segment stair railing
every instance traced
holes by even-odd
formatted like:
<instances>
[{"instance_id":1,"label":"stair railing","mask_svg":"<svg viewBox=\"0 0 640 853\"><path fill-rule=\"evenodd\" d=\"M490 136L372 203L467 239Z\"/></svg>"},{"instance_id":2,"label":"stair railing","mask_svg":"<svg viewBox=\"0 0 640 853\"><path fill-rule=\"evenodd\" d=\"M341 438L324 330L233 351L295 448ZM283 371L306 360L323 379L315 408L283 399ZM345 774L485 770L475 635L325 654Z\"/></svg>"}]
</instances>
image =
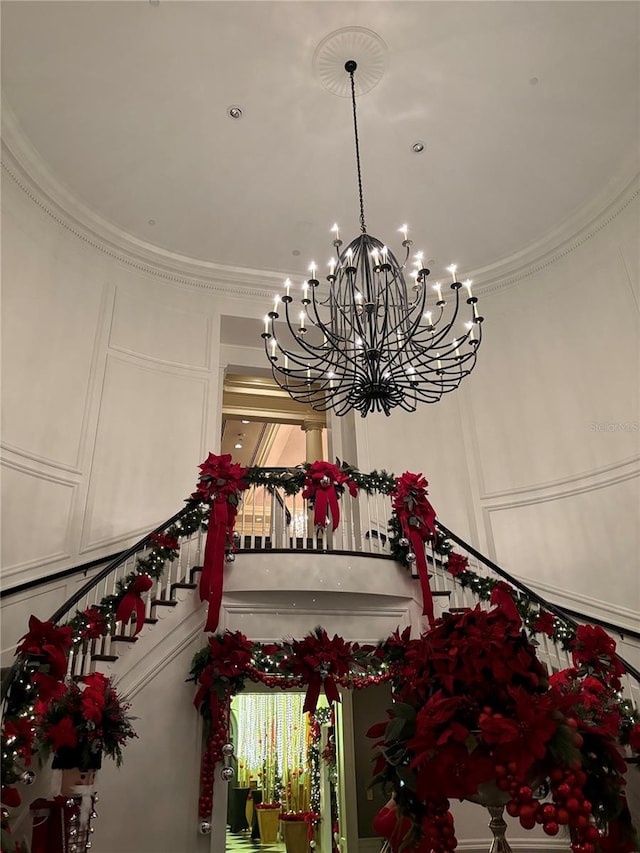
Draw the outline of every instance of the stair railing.
<instances>
[{"instance_id":1,"label":"stair railing","mask_svg":"<svg viewBox=\"0 0 640 853\"><path fill-rule=\"evenodd\" d=\"M236 547L239 552L316 550L325 553L353 553L392 560L388 524L391 513L391 499L386 491L361 489L356 499L345 493L340 502L341 521L336 531L314 529L313 512L300 493L288 494L276 484L286 468L250 469L268 477L273 474L275 485L252 486L245 491L236 522ZM72 595L51 617L53 624L62 624L73 617L73 610L82 611L98 605L107 597L115 595L120 581L135 571L138 561L149 553L154 535L181 528L182 519L191 511L188 505L107 565ZM176 589L193 587L193 569L202 563L204 528L200 525L189 534L181 537L178 555L175 560L165 562L163 571L146 598L145 621L154 623L161 608L176 606ZM115 622L103 637L75 642L69 658L68 678L87 673L96 663L115 661L123 644L135 642L133 625ZM483 577L499 577L516 589L516 595L528 598L575 630L578 622L561 607L549 602L494 563L439 522L440 533L468 554L471 568ZM449 573L439 555L432 553L429 560L433 571L432 588L449 596L449 609L474 607L479 600L471 589L462 587ZM570 665L570 656L560 645L540 634L541 652L551 667L557 669ZM620 658L625 668L628 694L640 707L640 672L628 662ZM3 700L21 662L18 658L2 683ZM598 622L586 616L586 622Z\"/></svg>"}]
</instances>

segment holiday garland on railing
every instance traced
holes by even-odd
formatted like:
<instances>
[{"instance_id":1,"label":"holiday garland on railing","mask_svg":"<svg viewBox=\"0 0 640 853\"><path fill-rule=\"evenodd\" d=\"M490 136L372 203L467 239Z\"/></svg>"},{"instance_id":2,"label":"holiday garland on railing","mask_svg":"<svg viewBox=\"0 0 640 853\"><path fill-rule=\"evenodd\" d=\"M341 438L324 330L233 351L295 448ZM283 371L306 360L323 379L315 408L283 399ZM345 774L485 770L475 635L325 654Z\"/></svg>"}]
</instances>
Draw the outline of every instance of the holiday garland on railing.
<instances>
[{"instance_id":1,"label":"holiday garland on railing","mask_svg":"<svg viewBox=\"0 0 640 853\"><path fill-rule=\"evenodd\" d=\"M16 799L15 782L24 777L30 761L36 732L34 709L36 701L47 701L60 692L70 650L84 648L86 643L112 632L116 621L133 621L135 635L141 629L144 619L143 595L163 573L165 565L178 557L181 538L206 529L210 519L211 505L226 500L226 520L216 511L215 524L224 541L223 555L234 551L233 522L242 483L292 495L302 491L324 465L332 468L319 476L329 478L329 483L316 481L315 498L324 487L335 489L336 501L347 486L352 494L357 489L368 494L379 493L398 496L403 478L405 486L424 488L427 481L420 482L422 475L405 474L398 479L384 471L364 474L345 463L305 463L293 469L273 470L258 468L241 469L233 464L230 457L217 457L211 454L203 464L198 488L186 501L186 507L178 518L162 530L151 535L144 554L137 559L135 569L117 582L115 594L105 596L96 604L74 614L64 626L58 626L32 618L29 632L18 649L19 665L7 697L2 734L3 805L8 805ZM440 562L461 586L468 588L483 601L495 594L511 597L515 593L515 606L530 634L542 632L569 649L575 637L575 625L548 611L502 581L479 576L468 567L467 558L454 552L449 542L440 534L422 539L431 545L433 563ZM410 518L396 507L389 522L391 555L400 563L410 566L417 558L417 552L411 553L403 525ZM253 652L257 671L267 662L264 673L247 675L273 686L299 686L303 673L292 673L286 678L277 667L273 672L271 655L254 647ZM341 675L336 671L335 683L353 687L365 687L373 678L384 679L388 674ZM430 529L434 521L429 511L421 516L414 514L420 528ZM635 749L640 749L638 730L628 721L627 729ZM631 703L621 704L623 720L632 720ZM219 561L220 535L214 538L213 550ZM386 645L386 654L393 659L393 641L391 637ZM326 496L325 508L334 505L332 497ZM223 470L234 477L217 476ZM411 485L407 478L416 478Z\"/></svg>"},{"instance_id":2,"label":"holiday garland on railing","mask_svg":"<svg viewBox=\"0 0 640 853\"><path fill-rule=\"evenodd\" d=\"M440 635L447 626L456 624L462 617L446 615L437 621L434 628L417 640L410 640L409 629L396 633L374 646L351 643L336 635L332 638L320 627L302 639L269 644L253 643L240 632L225 632L209 639L209 644L194 656L189 680L193 680L198 687L194 703L205 719L207 743L201 778L200 816L204 826L209 826L213 797L213 762L222 760L224 745L230 752L228 722L231 697L245 687L247 681L260 682L272 688L308 690L305 708L313 713L320 686L324 686L329 702L339 701L337 685L349 689L361 689L390 680L396 693L405 685L420 683L420 672L429 664L430 656L421 654L432 638ZM579 667L589 665L608 677L607 685L619 688L620 665L615 656L615 642L599 629L581 625L571 647L578 670L563 670L572 685L585 674ZM520 630L521 624L512 600L509 607L508 591L498 590L499 605L491 612L499 614L499 627L492 634L495 648L489 643L486 632L477 632L478 649L493 650L496 672L511 673L497 647L504 643L503 628L511 625L511 636L523 649L528 648L533 656L527 665L524 678L544 680L546 672ZM629 702L623 702L607 687L607 723L614 738L612 726L615 721L615 740L637 752L640 748L640 719ZM595 693L592 681L581 683L580 694L558 701L578 713L580 702ZM488 620L485 610L472 611L476 621ZM521 668L524 664L521 656L513 658ZM450 655L443 653L444 666ZM592 800L596 801L594 794L587 788ZM590 758L584 766L591 768ZM209 738L215 738L211 748ZM534 658L537 670L532 669Z\"/></svg>"}]
</instances>

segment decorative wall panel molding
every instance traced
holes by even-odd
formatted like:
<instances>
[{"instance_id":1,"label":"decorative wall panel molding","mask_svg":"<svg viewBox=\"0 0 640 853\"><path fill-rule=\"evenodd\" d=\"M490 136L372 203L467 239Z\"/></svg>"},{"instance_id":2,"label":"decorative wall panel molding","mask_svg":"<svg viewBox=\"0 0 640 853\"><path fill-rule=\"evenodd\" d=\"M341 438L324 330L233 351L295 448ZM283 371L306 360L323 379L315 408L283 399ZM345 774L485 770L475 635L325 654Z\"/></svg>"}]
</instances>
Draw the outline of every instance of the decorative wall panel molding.
<instances>
[{"instance_id":1,"label":"decorative wall panel molding","mask_svg":"<svg viewBox=\"0 0 640 853\"><path fill-rule=\"evenodd\" d=\"M3 474L2 478L3 506L2 577L4 582L18 578L23 581L40 575L29 570L47 566L69 557L71 553L70 534L71 509L76 487L75 482L60 475L32 470L27 466L6 459L2 461ZM6 534L11 530L11 538Z\"/></svg>"},{"instance_id":2,"label":"decorative wall panel molding","mask_svg":"<svg viewBox=\"0 0 640 853\"><path fill-rule=\"evenodd\" d=\"M191 312L179 307L179 300L166 298L156 292L153 299L146 293L133 292L117 285L109 343L111 349L142 358L159 364L195 370L209 370L211 358L211 317L201 312Z\"/></svg>"},{"instance_id":3,"label":"decorative wall panel molding","mask_svg":"<svg viewBox=\"0 0 640 853\"><path fill-rule=\"evenodd\" d=\"M596 491L640 476L640 457L634 457L587 472L579 472L572 476L559 478L554 481L517 487L499 492L489 493L480 496L485 508L491 511L562 499L586 492Z\"/></svg>"},{"instance_id":4,"label":"decorative wall panel molding","mask_svg":"<svg viewBox=\"0 0 640 853\"><path fill-rule=\"evenodd\" d=\"M178 368L156 365L135 357L110 352L107 358L99 419L90 472L90 480L80 546L83 553L131 536L133 530L149 529L172 514L192 489L204 442L207 419L208 378Z\"/></svg>"}]
</instances>

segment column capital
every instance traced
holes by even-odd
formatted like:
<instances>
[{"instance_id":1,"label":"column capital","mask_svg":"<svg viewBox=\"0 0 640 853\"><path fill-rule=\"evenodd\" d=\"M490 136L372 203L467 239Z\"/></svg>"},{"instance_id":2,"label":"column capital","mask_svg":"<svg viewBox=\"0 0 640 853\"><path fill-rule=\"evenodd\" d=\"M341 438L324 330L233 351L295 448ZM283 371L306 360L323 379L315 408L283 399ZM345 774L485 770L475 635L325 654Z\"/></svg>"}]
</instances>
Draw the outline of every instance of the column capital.
<instances>
[{"instance_id":1,"label":"column capital","mask_svg":"<svg viewBox=\"0 0 640 853\"><path fill-rule=\"evenodd\" d=\"M308 417L304 419L301 425L301 429L305 432L316 431L320 431L326 427L326 421L324 416L319 415L316 417Z\"/></svg>"}]
</instances>

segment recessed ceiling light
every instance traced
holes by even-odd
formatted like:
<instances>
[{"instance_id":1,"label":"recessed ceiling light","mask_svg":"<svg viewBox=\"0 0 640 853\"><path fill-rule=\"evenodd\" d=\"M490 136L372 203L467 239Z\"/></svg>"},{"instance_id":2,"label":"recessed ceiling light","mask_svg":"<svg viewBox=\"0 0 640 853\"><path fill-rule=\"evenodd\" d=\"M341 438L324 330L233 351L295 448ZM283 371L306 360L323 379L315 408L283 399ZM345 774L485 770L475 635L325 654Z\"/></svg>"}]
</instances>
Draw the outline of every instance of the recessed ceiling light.
<instances>
[{"instance_id":1,"label":"recessed ceiling light","mask_svg":"<svg viewBox=\"0 0 640 853\"><path fill-rule=\"evenodd\" d=\"M243 115L243 111L241 107L237 105L232 105L227 108L227 113L229 117L235 120L241 119Z\"/></svg>"},{"instance_id":2,"label":"recessed ceiling light","mask_svg":"<svg viewBox=\"0 0 640 853\"><path fill-rule=\"evenodd\" d=\"M243 424L249 424L250 422L250 421L246 419L242 419L241 422Z\"/></svg>"},{"instance_id":3,"label":"recessed ceiling light","mask_svg":"<svg viewBox=\"0 0 640 853\"><path fill-rule=\"evenodd\" d=\"M235 449L242 449L242 445L243 446L241 443L237 443L234 445Z\"/></svg>"},{"instance_id":4,"label":"recessed ceiling light","mask_svg":"<svg viewBox=\"0 0 640 853\"><path fill-rule=\"evenodd\" d=\"M417 141L413 143L412 147L412 151L415 153L420 153L424 151L425 145L422 141Z\"/></svg>"}]
</instances>

